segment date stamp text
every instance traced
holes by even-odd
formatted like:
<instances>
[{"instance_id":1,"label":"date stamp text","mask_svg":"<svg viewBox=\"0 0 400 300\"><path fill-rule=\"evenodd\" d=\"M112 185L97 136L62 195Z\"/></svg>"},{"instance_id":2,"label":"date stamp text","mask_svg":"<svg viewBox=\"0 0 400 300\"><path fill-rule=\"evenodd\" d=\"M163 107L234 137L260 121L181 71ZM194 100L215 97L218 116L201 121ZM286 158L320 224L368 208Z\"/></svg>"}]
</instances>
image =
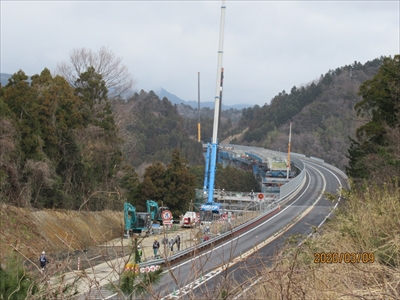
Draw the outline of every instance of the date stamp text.
<instances>
[{"instance_id":1,"label":"date stamp text","mask_svg":"<svg viewBox=\"0 0 400 300\"><path fill-rule=\"evenodd\" d=\"M375 259L374 254L375 253L370 252L356 253L344 252L346 253L330 252L316 252L318 253L314 253L314 263L373 263Z\"/></svg>"}]
</instances>

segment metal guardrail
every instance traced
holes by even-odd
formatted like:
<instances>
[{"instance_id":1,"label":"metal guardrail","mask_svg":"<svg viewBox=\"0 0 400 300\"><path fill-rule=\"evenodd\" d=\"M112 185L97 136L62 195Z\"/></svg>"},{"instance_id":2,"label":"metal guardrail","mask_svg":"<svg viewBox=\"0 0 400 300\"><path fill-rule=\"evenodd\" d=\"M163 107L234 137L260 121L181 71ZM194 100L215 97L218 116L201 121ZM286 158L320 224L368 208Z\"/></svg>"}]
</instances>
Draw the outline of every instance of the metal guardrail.
<instances>
[{"instance_id":1,"label":"metal guardrail","mask_svg":"<svg viewBox=\"0 0 400 300\"><path fill-rule=\"evenodd\" d=\"M339 174L348 182L349 182L349 178L348 178L347 174L338 168L332 165L325 163L324 160L318 159L319 158L310 157L311 160L315 160L323 163L323 166L334 171Z\"/></svg>"},{"instance_id":2,"label":"metal guardrail","mask_svg":"<svg viewBox=\"0 0 400 300\"><path fill-rule=\"evenodd\" d=\"M301 160L295 157L292 158L292 163L300 170L301 170L300 174L299 174L289 182L281 186L280 193L280 198L283 198L291 194L292 191L297 189L305 179L306 172L304 164Z\"/></svg>"},{"instance_id":3,"label":"metal guardrail","mask_svg":"<svg viewBox=\"0 0 400 300\"><path fill-rule=\"evenodd\" d=\"M290 200L292 196L298 192L305 183L306 174L304 163L299 159L294 158L293 156L292 161L301 171L297 177L284 185L290 188L287 193L281 194L279 199L273 203L274 207L266 210L263 214L240 225L227 232L218 235L198 245L192 246L173 255L166 259L163 258L150 260L139 264L139 268L154 265L161 265L167 262L173 262L174 260L181 259L189 255L195 251L201 252L202 249L229 237L233 235L237 232L257 222L278 209L280 204L283 204ZM270 156L272 154L280 157L280 152L261 149L263 153L267 151ZM345 179L348 179L345 173L335 167L328 165L328 167L340 172ZM293 154L296 156L306 157L304 155L298 154ZM116 295L113 295L104 299L107 299ZM319 159L311 158L317 160Z\"/></svg>"},{"instance_id":4,"label":"metal guardrail","mask_svg":"<svg viewBox=\"0 0 400 300\"><path fill-rule=\"evenodd\" d=\"M230 236L257 221L269 214L278 209L279 205L280 204L276 203L273 208L269 209L259 216L240 225L227 232L220 234L208 240L201 243L201 244L189 247L173 255L166 259L163 258L147 261L139 264L139 267L144 267L152 265L156 265L163 264L167 262L171 262L177 259L179 259L195 251L199 250Z\"/></svg>"},{"instance_id":5,"label":"metal guardrail","mask_svg":"<svg viewBox=\"0 0 400 300\"><path fill-rule=\"evenodd\" d=\"M302 182L300 182L291 193L286 195L285 197L281 198L273 204L274 206L257 217L246 222L236 227L231 230L224 233L218 235L212 238L207 241L205 241L198 245L187 248L173 255L166 259L163 258L147 261L139 264L139 267L144 267L154 265L159 265L164 264L168 262L172 262L175 260L180 259L188 255L194 251L200 251L204 248L214 243L218 243L219 241L224 239L249 226L254 223L258 222L261 219L278 209L281 203L286 201L289 197L296 193L298 189L302 186Z\"/></svg>"},{"instance_id":6,"label":"metal guardrail","mask_svg":"<svg viewBox=\"0 0 400 300\"><path fill-rule=\"evenodd\" d=\"M258 221L263 218L267 215L273 212L278 208L280 204L285 202L301 188L305 180L305 172L306 174L304 163L300 159L293 157L292 161L297 168L301 170L300 174L280 188L285 187L284 191L280 193L280 198L274 203L275 207L268 210L259 216L240 225L236 227L231 230L205 241L198 245L192 246L173 255L166 259L162 258L144 262L139 264L139 267L144 267L152 265L157 265L164 264L167 262L171 262L177 259L180 259L194 251L200 250L227 237ZM263 149L259 152L254 150L254 154L262 156L271 154L275 155L280 156L281 153Z\"/></svg>"},{"instance_id":7,"label":"metal guardrail","mask_svg":"<svg viewBox=\"0 0 400 300\"><path fill-rule=\"evenodd\" d=\"M310 156L310 159L317 161L321 163L325 163L326 162L322 159L316 157Z\"/></svg>"},{"instance_id":8,"label":"metal guardrail","mask_svg":"<svg viewBox=\"0 0 400 300\"><path fill-rule=\"evenodd\" d=\"M348 176L341 170L334 166L324 163L324 166L332 170L333 170L338 173L341 174L342 177L347 181L349 180Z\"/></svg>"}]
</instances>

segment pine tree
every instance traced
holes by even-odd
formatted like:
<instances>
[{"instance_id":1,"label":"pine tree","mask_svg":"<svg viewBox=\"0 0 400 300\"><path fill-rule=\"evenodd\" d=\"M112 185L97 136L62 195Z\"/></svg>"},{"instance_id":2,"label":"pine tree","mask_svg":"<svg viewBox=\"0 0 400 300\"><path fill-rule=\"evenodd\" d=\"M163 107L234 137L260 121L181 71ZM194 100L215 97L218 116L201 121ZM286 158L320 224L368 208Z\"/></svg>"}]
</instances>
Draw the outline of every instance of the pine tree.
<instances>
[{"instance_id":1,"label":"pine tree","mask_svg":"<svg viewBox=\"0 0 400 300\"><path fill-rule=\"evenodd\" d=\"M195 178L189 171L187 160L181 157L179 149L174 149L172 152L172 158L171 163L167 166L166 173L165 185L167 193L166 195L164 204L168 206L174 215L179 215L185 212L187 208L190 201L194 199Z\"/></svg>"},{"instance_id":2,"label":"pine tree","mask_svg":"<svg viewBox=\"0 0 400 300\"><path fill-rule=\"evenodd\" d=\"M397 145L397 141L399 136L400 122L400 55L396 55L394 58L388 57L384 58L383 63L378 72L371 80L366 80L360 87L359 94L363 99L354 106L359 117L368 118L368 122L361 126L357 130L357 141L351 139L351 145L348 151L349 165L347 172L352 176L358 178L369 178L374 177L382 179L387 176L400 176L400 159L397 154L398 150L392 145ZM397 131L397 135L392 133Z\"/></svg>"}]
</instances>

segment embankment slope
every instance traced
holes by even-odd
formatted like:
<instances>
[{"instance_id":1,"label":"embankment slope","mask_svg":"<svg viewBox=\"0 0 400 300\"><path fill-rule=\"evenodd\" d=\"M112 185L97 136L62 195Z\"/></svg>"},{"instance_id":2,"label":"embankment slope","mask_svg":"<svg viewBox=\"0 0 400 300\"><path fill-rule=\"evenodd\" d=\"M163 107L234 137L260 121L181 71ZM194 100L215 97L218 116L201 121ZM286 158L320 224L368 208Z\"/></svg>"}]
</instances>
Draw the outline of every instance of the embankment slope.
<instances>
[{"instance_id":1,"label":"embankment slope","mask_svg":"<svg viewBox=\"0 0 400 300\"><path fill-rule=\"evenodd\" d=\"M43 250L55 254L69 251L82 250L105 242L111 239L122 236L123 232L123 212L109 211L90 212L84 211L50 210L37 210L17 207L1 204L0 207L0 226L1 230L0 239L0 260L2 264L13 251L17 251L29 258L36 259Z\"/></svg>"}]
</instances>

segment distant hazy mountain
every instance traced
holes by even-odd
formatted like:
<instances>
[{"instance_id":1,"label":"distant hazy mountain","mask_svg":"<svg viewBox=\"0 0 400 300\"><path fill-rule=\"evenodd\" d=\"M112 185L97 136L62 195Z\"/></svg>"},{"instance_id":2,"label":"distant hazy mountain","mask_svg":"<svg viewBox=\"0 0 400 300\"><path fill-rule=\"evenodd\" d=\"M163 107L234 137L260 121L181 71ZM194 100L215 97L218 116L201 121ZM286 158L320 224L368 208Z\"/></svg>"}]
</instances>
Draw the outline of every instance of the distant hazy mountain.
<instances>
[{"instance_id":1,"label":"distant hazy mountain","mask_svg":"<svg viewBox=\"0 0 400 300\"><path fill-rule=\"evenodd\" d=\"M155 92L161 100L164 96L165 97L173 104L183 104L191 106L193 108L197 109L198 107L198 102L196 101L186 101L181 99L177 96L168 92L164 89L162 87L159 91L155 91ZM252 105L246 104L241 104L233 105L229 106L222 104L222 110L236 109L240 110L244 108L251 107L252 107ZM200 108L207 107L213 109L214 109L215 104L212 100L208 102L200 102Z\"/></svg>"},{"instance_id":2,"label":"distant hazy mountain","mask_svg":"<svg viewBox=\"0 0 400 300\"><path fill-rule=\"evenodd\" d=\"M0 81L2 86L4 86L8 83L8 79L13 75L11 74L0 73L1 81Z\"/></svg>"}]
</instances>

